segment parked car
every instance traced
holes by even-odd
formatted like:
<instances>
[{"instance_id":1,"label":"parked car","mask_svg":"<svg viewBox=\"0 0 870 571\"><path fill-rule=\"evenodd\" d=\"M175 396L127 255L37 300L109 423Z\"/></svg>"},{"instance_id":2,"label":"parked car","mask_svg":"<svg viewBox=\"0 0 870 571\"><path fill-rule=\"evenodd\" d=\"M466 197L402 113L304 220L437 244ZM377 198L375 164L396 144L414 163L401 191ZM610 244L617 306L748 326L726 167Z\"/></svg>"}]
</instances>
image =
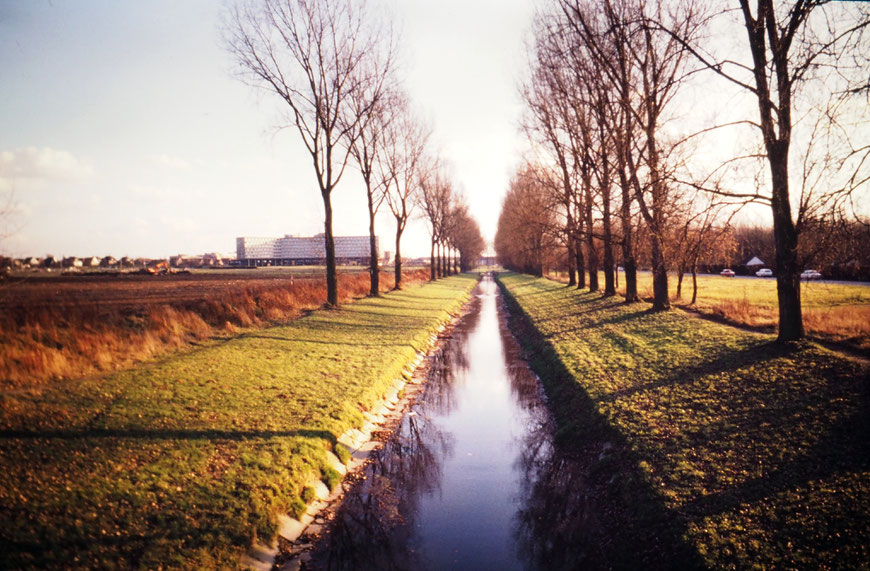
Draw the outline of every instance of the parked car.
<instances>
[{"instance_id":1,"label":"parked car","mask_svg":"<svg viewBox=\"0 0 870 571\"><path fill-rule=\"evenodd\" d=\"M771 269L766 268L762 268L756 272L756 276L759 277L772 277L773 273Z\"/></svg>"},{"instance_id":2,"label":"parked car","mask_svg":"<svg viewBox=\"0 0 870 571\"><path fill-rule=\"evenodd\" d=\"M809 280L818 279L822 278L822 274L816 270L812 269L807 269L802 272L800 276L800 280Z\"/></svg>"},{"instance_id":3,"label":"parked car","mask_svg":"<svg viewBox=\"0 0 870 571\"><path fill-rule=\"evenodd\" d=\"M728 268L721 270L720 275L721 275L725 277L733 277L735 276L735 272L729 268Z\"/></svg>"}]
</instances>

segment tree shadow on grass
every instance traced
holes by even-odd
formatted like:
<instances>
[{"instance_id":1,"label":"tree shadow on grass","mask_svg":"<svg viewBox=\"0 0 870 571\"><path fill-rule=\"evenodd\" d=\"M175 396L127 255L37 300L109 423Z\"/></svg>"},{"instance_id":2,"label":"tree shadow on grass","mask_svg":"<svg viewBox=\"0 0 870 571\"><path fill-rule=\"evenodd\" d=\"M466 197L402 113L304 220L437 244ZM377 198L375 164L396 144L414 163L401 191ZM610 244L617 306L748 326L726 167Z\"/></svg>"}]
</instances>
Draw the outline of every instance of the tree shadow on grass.
<instances>
[{"instance_id":1,"label":"tree shadow on grass","mask_svg":"<svg viewBox=\"0 0 870 571\"><path fill-rule=\"evenodd\" d=\"M705 361L698 361L688 366L673 368L669 374L660 379L650 382L642 383L629 387L611 392L595 399L599 402L613 401L632 396L638 393L649 391L654 391L660 388L691 384L696 381L699 377L737 370L775 359L797 355L803 349L797 345L788 345L770 341L752 345L741 350L734 350L728 351L713 359Z\"/></svg>"},{"instance_id":2,"label":"tree shadow on grass","mask_svg":"<svg viewBox=\"0 0 870 571\"><path fill-rule=\"evenodd\" d=\"M703 564L685 532L692 526L694 540L708 550L704 558L723 566L862 567L870 554L870 513L866 508L870 462L870 387L865 365L849 362L804 343L786 344L756 340L742 347L699 352L695 360L679 363L651 380L590 400L549 344L522 315L526 343L546 384L560 431L554 456L531 458L527 463L532 487L523 529L534 541L522 541L540 561L574 558L572 567L683 567ZM639 555L621 559L618 546L631 550L634 540L642 554L658 548L676 557L659 559ZM641 460L650 465L660 482L655 486L675 495L665 501L638 467ZM627 424L620 431L595 412L602 406ZM626 322L644 311L579 326L586 331L607 322ZM604 496L611 511L602 518L599 500ZM644 418L644 407L653 407L653 417ZM587 545L578 558L574 545ZM644 529L649 529L656 539L644 538ZM637 510L635 522L624 515ZM649 431L656 426L664 430L658 434ZM582 499L572 501L578 489ZM588 538L601 538L601 546ZM636 454L627 448L629 438ZM650 330L636 332L648 337Z\"/></svg>"},{"instance_id":3,"label":"tree shadow on grass","mask_svg":"<svg viewBox=\"0 0 870 571\"><path fill-rule=\"evenodd\" d=\"M595 403L574 379L551 345L528 320L509 291L502 287L507 305L511 311L511 328L527 353L527 360L542 379L557 427L553 449L541 454L542 447L529 442L520 463L526 487L525 503L517 518L517 543L521 553L532 567L552 569L599 568L647 569L694 569L703 567L703 562L695 548L685 540L686 522L677 514L667 508L664 500L640 468L640 459L624 436L599 413Z\"/></svg>"},{"instance_id":4,"label":"tree shadow on grass","mask_svg":"<svg viewBox=\"0 0 870 571\"><path fill-rule=\"evenodd\" d=\"M287 343L299 343L318 344L330 346L348 346L363 347L383 349L399 347L413 347L408 343L376 343L354 342L340 341L297 337L289 338L278 336L261 335L251 334L244 337L250 339L257 339Z\"/></svg>"},{"instance_id":5,"label":"tree shadow on grass","mask_svg":"<svg viewBox=\"0 0 870 571\"><path fill-rule=\"evenodd\" d=\"M84 429L10 430L0 430L0 440L7 439L64 439L69 440L98 438L157 440L210 440L241 441L255 439L290 438L297 437L323 440L333 445L337 442L337 438L331 431L311 429L277 431L263 430L224 430L216 429L194 430L164 429L140 429L130 428L108 429L88 428Z\"/></svg>"}]
</instances>

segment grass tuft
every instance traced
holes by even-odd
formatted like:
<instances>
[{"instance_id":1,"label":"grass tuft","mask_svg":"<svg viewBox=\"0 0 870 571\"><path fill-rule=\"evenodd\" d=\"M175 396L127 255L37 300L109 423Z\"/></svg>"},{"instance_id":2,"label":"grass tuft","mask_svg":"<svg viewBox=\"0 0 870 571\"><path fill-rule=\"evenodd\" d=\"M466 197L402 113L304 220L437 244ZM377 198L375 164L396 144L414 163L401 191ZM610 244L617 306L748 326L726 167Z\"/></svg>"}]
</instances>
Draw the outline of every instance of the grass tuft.
<instances>
[{"instance_id":1,"label":"grass tuft","mask_svg":"<svg viewBox=\"0 0 870 571\"><path fill-rule=\"evenodd\" d=\"M348 449L343 445L339 443L336 443L333 448L333 452L342 464L348 465L352 458L350 453Z\"/></svg>"},{"instance_id":2,"label":"grass tuft","mask_svg":"<svg viewBox=\"0 0 870 571\"><path fill-rule=\"evenodd\" d=\"M342 481L342 475L338 471L331 467L321 468L321 479L328 488L330 492L335 491Z\"/></svg>"}]
</instances>

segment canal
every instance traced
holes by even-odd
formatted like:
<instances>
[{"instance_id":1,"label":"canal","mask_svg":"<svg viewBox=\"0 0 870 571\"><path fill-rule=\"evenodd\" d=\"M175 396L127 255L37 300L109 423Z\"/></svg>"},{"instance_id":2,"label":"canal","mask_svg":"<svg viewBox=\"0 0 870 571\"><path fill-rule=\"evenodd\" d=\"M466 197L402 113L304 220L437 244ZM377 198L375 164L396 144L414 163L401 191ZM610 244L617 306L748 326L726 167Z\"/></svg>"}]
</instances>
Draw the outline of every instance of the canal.
<instances>
[{"instance_id":1,"label":"canal","mask_svg":"<svg viewBox=\"0 0 870 571\"><path fill-rule=\"evenodd\" d=\"M562 565L572 561L570 537L558 537L558 527L569 523L563 519L553 522L549 516L558 514L567 505L564 488L578 483L563 479L565 464L553 458L550 423L539 382L520 357L520 348L508 329L500 292L492 277L486 275L476 287L469 311L456 325L449 338L429 359L426 384L395 430L360 474L305 558L304 569L497 569L501 571L547 567L556 557Z\"/></svg>"}]
</instances>

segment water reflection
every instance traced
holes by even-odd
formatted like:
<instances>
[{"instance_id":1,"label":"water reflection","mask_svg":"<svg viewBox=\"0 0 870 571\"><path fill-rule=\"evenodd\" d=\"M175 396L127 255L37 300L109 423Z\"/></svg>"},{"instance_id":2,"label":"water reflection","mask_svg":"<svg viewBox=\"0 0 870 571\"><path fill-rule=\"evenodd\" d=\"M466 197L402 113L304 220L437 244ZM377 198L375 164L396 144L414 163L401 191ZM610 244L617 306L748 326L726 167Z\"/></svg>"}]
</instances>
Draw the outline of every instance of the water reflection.
<instances>
[{"instance_id":1,"label":"water reflection","mask_svg":"<svg viewBox=\"0 0 870 571\"><path fill-rule=\"evenodd\" d=\"M551 423L539 383L521 358L521 350L509 330L495 283L487 276L476 288L471 310L459 323L440 351L430 358L425 388L391 437L385 443L349 491L331 523L314 546L305 569L528 569L574 568L581 564L600 562L593 548L600 540L593 508L586 495L584 474L575 461L555 452Z\"/></svg>"},{"instance_id":2,"label":"water reflection","mask_svg":"<svg viewBox=\"0 0 870 571\"><path fill-rule=\"evenodd\" d=\"M418 500L422 495L438 493L445 458L453 453L454 437L433 422L433 416L448 416L456 406L456 384L463 380L469 368L468 336L479 324L481 300L476 295L471 301L470 310L455 327L442 347L427 359L425 388L393 434L374 455L345 497L334 518L312 552L307 568L332 570L371 569L418 569L425 566L410 541L414 531Z\"/></svg>"}]
</instances>

